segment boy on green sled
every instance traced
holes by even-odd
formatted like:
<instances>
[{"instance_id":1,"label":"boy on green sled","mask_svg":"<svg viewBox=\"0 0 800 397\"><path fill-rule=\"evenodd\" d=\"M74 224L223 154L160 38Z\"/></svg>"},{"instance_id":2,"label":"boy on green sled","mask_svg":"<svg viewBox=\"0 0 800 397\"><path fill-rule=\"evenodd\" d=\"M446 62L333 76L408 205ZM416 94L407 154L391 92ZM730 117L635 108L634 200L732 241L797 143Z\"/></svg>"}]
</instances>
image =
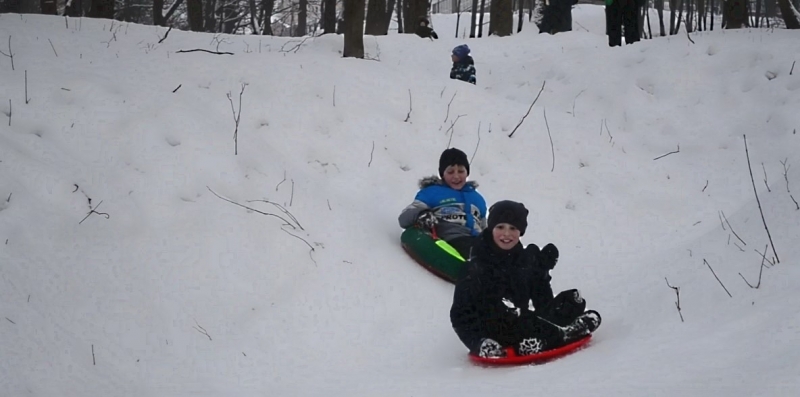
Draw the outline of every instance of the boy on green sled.
<instances>
[{"instance_id":1,"label":"boy on green sled","mask_svg":"<svg viewBox=\"0 0 800 397\"><path fill-rule=\"evenodd\" d=\"M398 219L400 226L405 229L415 227L432 232L433 237L443 240L456 249L464 260L469 259L471 247L486 225L486 201L476 189L478 185L475 181L466 181L470 171L470 165L465 152L455 148L450 148L443 151L439 161L439 177L433 176L421 179L419 183L420 188L413 202L402 211Z\"/></svg>"}]
</instances>

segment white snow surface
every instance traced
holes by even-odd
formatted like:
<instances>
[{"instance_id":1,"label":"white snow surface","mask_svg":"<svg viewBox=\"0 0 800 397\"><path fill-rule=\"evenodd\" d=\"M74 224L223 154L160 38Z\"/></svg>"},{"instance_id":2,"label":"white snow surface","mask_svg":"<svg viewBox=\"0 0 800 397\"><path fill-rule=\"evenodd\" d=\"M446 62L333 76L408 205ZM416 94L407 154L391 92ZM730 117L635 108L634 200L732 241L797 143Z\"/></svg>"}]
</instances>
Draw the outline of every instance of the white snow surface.
<instances>
[{"instance_id":1,"label":"white snow surface","mask_svg":"<svg viewBox=\"0 0 800 397\"><path fill-rule=\"evenodd\" d=\"M530 24L509 38L456 39L454 17L434 15L439 41L404 34L364 38L370 61L341 58L342 37L333 35L307 39L203 34L172 30L164 41L165 28L99 20L0 14L0 50L14 57L0 57L0 396L794 396L800 388L800 243L800 134L800 66L790 73L800 51L797 32L762 29L705 32L661 38L613 49L606 45L602 7L582 5L575 8L576 31L542 36ZM552 273L554 290L577 288L604 320L587 348L546 364L490 369L471 364L448 319L454 288L417 265L400 248L397 214L414 199L419 178L437 173L438 156L449 144L473 157L470 176L490 204L501 199L521 200L532 211L523 243L557 244L562 257ZM473 48L478 86L448 79L451 48L465 42ZM238 108L242 86L237 156L235 152L233 107ZM509 137L543 85L544 91L513 136ZM680 312L668 283L679 288ZM195 48L235 53L176 52Z\"/></svg>"}]
</instances>

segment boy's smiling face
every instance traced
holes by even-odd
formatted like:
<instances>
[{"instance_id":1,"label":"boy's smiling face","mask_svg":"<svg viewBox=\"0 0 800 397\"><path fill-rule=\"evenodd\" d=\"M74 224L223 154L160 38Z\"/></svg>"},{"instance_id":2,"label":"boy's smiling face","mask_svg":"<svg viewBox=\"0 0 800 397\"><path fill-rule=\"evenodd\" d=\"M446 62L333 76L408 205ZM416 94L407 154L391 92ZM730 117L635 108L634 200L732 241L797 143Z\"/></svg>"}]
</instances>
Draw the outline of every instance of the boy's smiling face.
<instances>
[{"instance_id":1,"label":"boy's smiling face","mask_svg":"<svg viewBox=\"0 0 800 397\"><path fill-rule=\"evenodd\" d=\"M456 190L460 190L466 184L467 174L466 168L462 165L451 165L446 168L443 174L444 180L449 187Z\"/></svg>"}]
</instances>

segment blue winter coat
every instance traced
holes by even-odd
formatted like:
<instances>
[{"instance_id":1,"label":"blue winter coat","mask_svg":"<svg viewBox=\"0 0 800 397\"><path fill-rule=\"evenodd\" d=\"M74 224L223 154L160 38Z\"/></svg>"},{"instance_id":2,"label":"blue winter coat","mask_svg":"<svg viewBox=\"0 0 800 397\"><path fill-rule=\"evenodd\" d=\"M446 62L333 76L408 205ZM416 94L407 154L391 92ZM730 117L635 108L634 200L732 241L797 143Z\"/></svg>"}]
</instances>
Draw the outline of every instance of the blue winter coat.
<instances>
[{"instance_id":1,"label":"blue winter coat","mask_svg":"<svg viewBox=\"0 0 800 397\"><path fill-rule=\"evenodd\" d=\"M398 219L400 226L406 228L414 226L419 215L422 211L431 210L439 221L435 231L442 240L449 241L457 237L472 236L478 236L487 224L486 215L487 211L485 199L476 189L478 185L473 181L469 181L459 190L452 189L440 178L436 176L421 179L419 185L421 190L417 193L413 202L402 211Z\"/></svg>"}]
</instances>

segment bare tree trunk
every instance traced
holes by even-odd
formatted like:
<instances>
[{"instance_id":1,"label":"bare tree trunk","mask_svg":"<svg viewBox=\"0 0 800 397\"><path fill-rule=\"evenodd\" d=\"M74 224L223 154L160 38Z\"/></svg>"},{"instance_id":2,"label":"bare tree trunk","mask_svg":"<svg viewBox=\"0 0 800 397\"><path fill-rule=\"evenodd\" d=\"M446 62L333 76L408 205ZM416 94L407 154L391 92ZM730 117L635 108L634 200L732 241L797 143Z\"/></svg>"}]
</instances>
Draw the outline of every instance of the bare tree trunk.
<instances>
[{"instance_id":1,"label":"bare tree trunk","mask_svg":"<svg viewBox=\"0 0 800 397\"><path fill-rule=\"evenodd\" d=\"M153 8L152 12L153 18L153 24L157 26L164 26L165 20L163 14L164 0L153 0ZM77 0L71 0L74 2Z\"/></svg>"},{"instance_id":2,"label":"bare tree trunk","mask_svg":"<svg viewBox=\"0 0 800 397\"><path fill-rule=\"evenodd\" d=\"M676 29L674 33L672 34L678 34L680 30L680 26L682 22L683 18L684 4L684 0L679 0L678 7L678 14L676 24Z\"/></svg>"},{"instance_id":3,"label":"bare tree trunk","mask_svg":"<svg viewBox=\"0 0 800 397\"><path fill-rule=\"evenodd\" d=\"M204 26L205 30L212 33L215 29L216 23L215 11L217 7L217 0L204 0L203 8Z\"/></svg>"},{"instance_id":4,"label":"bare tree trunk","mask_svg":"<svg viewBox=\"0 0 800 397\"><path fill-rule=\"evenodd\" d=\"M693 16L693 0L686 0L687 4L685 23L686 23L686 28L687 32L693 32L694 23Z\"/></svg>"},{"instance_id":5,"label":"bare tree trunk","mask_svg":"<svg viewBox=\"0 0 800 397\"><path fill-rule=\"evenodd\" d=\"M90 11L88 16L94 18L113 19L114 15L114 0L93 0L91 6Z\"/></svg>"},{"instance_id":6,"label":"bare tree trunk","mask_svg":"<svg viewBox=\"0 0 800 397\"><path fill-rule=\"evenodd\" d=\"M455 38L458 38L458 32L460 24L461 8L460 10L461 4L461 0L457 0L456 5L456 17Z\"/></svg>"},{"instance_id":7,"label":"bare tree trunk","mask_svg":"<svg viewBox=\"0 0 800 397\"><path fill-rule=\"evenodd\" d=\"M40 2L41 12L42 14L47 15L57 15L57 4L56 0L41 0Z\"/></svg>"},{"instance_id":8,"label":"bare tree trunk","mask_svg":"<svg viewBox=\"0 0 800 397\"><path fill-rule=\"evenodd\" d=\"M724 23L724 29L741 29L747 22L747 11L745 1L747 0L724 0L724 4L725 4L723 13Z\"/></svg>"},{"instance_id":9,"label":"bare tree trunk","mask_svg":"<svg viewBox=\"0 0 800 397\"><path fill-rule=\"evenodd\" d=\"M365 7L364 0L344 0L344 42L343 57L347 57L364 58L363 32L364 20L364 9Z\"/></svg>"},{"instance_id":10,"label":"bare tree trunk","mask_svg":"<svg viewBox=\"0 0 800 397\"><path fill-rule=\"evenodd\" d=\"M484 16L485 10L485 4L486 0L481 0L480 9L480 13L478 29L478 38L482 37L483 25Z\"/></svg>"},{"instance_id":11,"label":"bare tree trunk","mask_svg":"<svg viewBox=\"0 0 800 397\"><path fill-rule=\"evenodd\" d=\"M792 3L788 0L778 0L778 5L780 9L787 29L800 29L800 15L797 10Z\"/></svg>"},{"instance_id":12,"label":"bare tree trunk","mask_svg":"<svg viewBox=\"0 0 800 397\"><path fill-rule=\"evenodd\" d=\"M494 34L502 37L511 35L513 31L513 5L512 0L492 0L492 7L494 12L490 16L490 35Z\"/></svg>"},{"instance_id":13,"label":"bare tree trunk","mask_svg":"<svg viewBox=\"0 0 800 397\"><path fill-rule=\"evenodd\" d=\"M673 35L676 34L676 23L678 0L669 0L670 16L670 22L669 35Z\"/></svg>"},{"instance_id":14,"label":"bare tree trunk","mask_svg":"<svg viewBox=\"0 0 800 397\"><path fill-rule=\"evenodd\" d=\"M298 19L296 31L295 35L299 37L305 36L308 32L307 31L307 18L308 0L299 0L299 4Z\"/></svg>"},{"instance_id":15,"label":"bare tree trunk","mask_svg":"<svg viewBox=\"0 0 800 397\"><path fill-rule=\"evenodd\" d=\"M705 0L697 0L697 14L696 23L697 31L703 31L707 29L704 25L705 19L705 10L706 6L705 4Z\"/></svg>"},{"instance_id":16,"label":"bare tree trunk","mask_svg":"<svg viewBox=\"0 0 800 397\"><path fill-rule=\"evenodd\" d=\"M20 0L5 0L0 3L0 14L5 13L14 13L18 14L21 13L21 4ZM65 12L66 15L66 9Z\"/></svg>"},{"instance_id":17,"label":"bare tree trunk","mask_svg":"<svg viewBox=\"0 0 800 397\"><path fill-rule=\"evenodd\" d=\"M336 0L322 0L322 22L323 34L336 34Z\"/></svg>"},{"instance_id":18,"label":"bare tree trunk","mask_svg":"<svg viewBox=\"0 0 800 397\"><path fill-rule=\"evenodd\" d=\"M364 34L367 35L385 35L389 32L381 32L383 23L385 16L386 0L369 0L367 8L365 29Z\"/></svg>"},{"instance_id":19,"label":"bare tree trunk","mask_svg":"<svg viewBox=\"0 0 800 397\"><path fill-rule=\"evenodd\" d=\"M477 16L478 0L472 0L472 6L470 24L470 33L469 37L471 38L475 38L476 32L476 22Z\"/></svg>"},{"instance_id":20,"label":"bare tree trunk","mask_svg":"<svg viewBox=\"0 0 800 397\"><path fill-rule=\"evenodd\" d=\"M187 8L188 20L191 30L197 32L202 32L204 27L203 8L201 0L187 0Z\"/></svg>"},{"instance_id":21,"label":"bare tree trunk","mask_svg":"<svg viewBox=\"0 0 800 397\"><path fill-rule=\"evenodd\" d=\"M397 0L396 5L397 23L398 27L398 31L399 35L404 33L404 28L403 17L405 10L405 4L407 0Z\"/></svg>"},{"instance_id":22,"label":"bare tree trunk","mask_svg":"<svg viewBox=\"0 0 800 397\"><path fill-rule=\"evenodd\" d=\"M523 24L524 8L524 4L523 0L517 0L518 2L518 14L519 12L518 18L518 22L517 33L521 32Z\"/></svg>"},{"instance_id":23,"label":"bare tree trunk","mask_svg":"<svg viewBox=\"0 0 800 397\"><path fill-rule=\"evenodd\" d=\"M654 5L658 15L660 32L659 36L666 36L664 20L664 0L654 0Z\"/></svg>"}]
</instances>

